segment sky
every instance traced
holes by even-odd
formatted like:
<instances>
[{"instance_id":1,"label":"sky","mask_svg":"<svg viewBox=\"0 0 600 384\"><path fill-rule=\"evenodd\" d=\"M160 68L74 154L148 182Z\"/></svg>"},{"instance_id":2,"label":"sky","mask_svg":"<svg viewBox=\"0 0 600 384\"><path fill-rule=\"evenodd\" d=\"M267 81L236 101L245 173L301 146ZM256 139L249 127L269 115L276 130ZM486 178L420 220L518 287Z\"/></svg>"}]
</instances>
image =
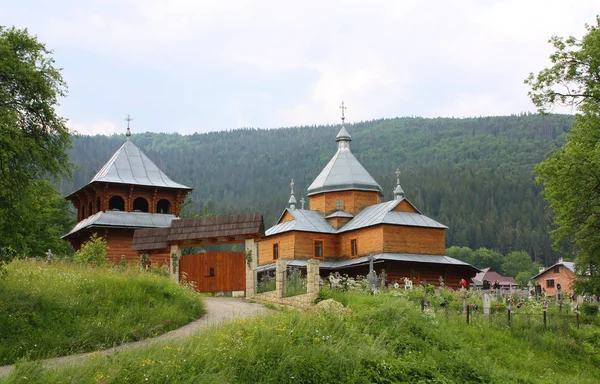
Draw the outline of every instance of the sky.
<instances>
[{"instance_id":1,"label":"sky","mask_svg":"<svg viewBox=\"0 0 600 384\"><path fill-rule=\"evenodd\" d=\"M584 36L586 24L593 24L600 11L599 0L505 0L416 1L392 0L347 1L231 0L209 1L196 0L88 0L18 1L0 0L0 25L26 28L50 49L70 90L58 109L72 130L84 135L125 133L127 113L132 115L132 132L175 132L186 134L245 128L270 128L339 123L341 102L346 103L346 122L409 116L438 117L465 117L517 114L536 110L527 95L528 89L523 82L527 75L549 66L550 36Z\"/></svg>"}]
</instances>

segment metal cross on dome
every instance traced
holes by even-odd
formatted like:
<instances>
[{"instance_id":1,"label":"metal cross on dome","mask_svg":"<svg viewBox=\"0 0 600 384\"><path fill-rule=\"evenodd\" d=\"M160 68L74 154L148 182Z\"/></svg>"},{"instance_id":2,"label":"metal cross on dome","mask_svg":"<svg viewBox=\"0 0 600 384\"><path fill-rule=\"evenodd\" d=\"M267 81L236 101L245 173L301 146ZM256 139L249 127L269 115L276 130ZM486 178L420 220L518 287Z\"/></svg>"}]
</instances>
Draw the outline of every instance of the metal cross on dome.
<instances>
[{"instance_id":1,"label":"metal cross on dome","mask_svg":"<svg viewBox=\"0 0 600 384\"><path fill-rule=\"evenodd\" d=\"M293 196L294 192L294 182L292 177L290 184L291 188L291 193Z\"/></svg>"},{"instance_id":2,"label":"metal cross on dome","mask_svg":"<svg viewBox=\"0 0 600 384\"><path fill-rule=\"evenodd\" d=\"M400 184L399 179L401 172L398 168L397 168L395 172L397 179L397 184Z\"/></svg>"},{"instance_id":3,"label":"metal cross on dome","mask_svg":"<svg viewBox=\"0 0 600 384\"><path fill-rule=\"evenodd\" d=\"M126 135L128 141L131 135L130 126L130 122L134 119L129 115L131 114L127 114L127 118L126 116L125 121L127 121L127 128Z\"/></svg>"},{"instance_id":4,"label":"metal cross on dome","mask_svg":"<svg viewBox=\"0 0 600 384\"><path fill-rule=\"evenodd\" d=\"M344 101L342 101L341 106L338 107L342 110L342 113L341 118L343 124L345 120L345 111L347 108L346 106L345 108Z\"/></svg>"}]
</instances>

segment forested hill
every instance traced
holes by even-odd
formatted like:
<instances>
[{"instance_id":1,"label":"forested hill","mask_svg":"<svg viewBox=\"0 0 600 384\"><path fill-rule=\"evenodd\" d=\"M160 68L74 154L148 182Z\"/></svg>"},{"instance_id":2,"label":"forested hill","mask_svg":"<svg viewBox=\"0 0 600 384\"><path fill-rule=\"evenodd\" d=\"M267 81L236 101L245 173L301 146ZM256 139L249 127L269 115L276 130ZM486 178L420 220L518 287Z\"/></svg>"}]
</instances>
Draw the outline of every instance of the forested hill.
<instances>
[{"instance_id":1,"label":"forested hill","mask_svg":"<svg viewBox=\"0 0 600 384\"><path fill-rule=\"evenodd\" d=\"M533 168L553 146L561 145L573 119L566 115L526 115L459 119L451 118L398 118L346 124L352 139L351 148L356 157L385 190L385 200L392 198L396 167L402 171L401 183L407 198L425 214L447 225L446 246L457 245L473 248L486 247L506 254L513 250L526 250L537 260L547 264L558 257L552 251L547 226L548 216L539 186L534 184ZM296 198L306 197L305 191L336 151L335 137L340 126L310 126L268 130L246 129L190 135L146 133L132 135L132 141L167 174L174 180L196 189L191 196L196 210L222 214L253 212L264 213L266 227L273 225L285 207L289 196L289 181L294 178ZM59 188L66 194L87 183L125 140L125 135L74 137L70 160L80 168L74 174L74 184L63 182Z\"/></svg>"}]
</instances>

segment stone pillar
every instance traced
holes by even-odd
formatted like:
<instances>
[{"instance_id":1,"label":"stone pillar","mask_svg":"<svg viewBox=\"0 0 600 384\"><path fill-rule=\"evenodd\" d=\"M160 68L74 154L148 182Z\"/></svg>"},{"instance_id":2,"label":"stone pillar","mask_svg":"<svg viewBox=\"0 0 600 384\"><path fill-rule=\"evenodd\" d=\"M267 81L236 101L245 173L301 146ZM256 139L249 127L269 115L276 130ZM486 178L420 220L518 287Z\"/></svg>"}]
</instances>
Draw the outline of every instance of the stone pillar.
<instances>
[{"instance_id":1,"label":"stone pillar","mask_svg":"<svg viewBox=\"0 0 600 384\"><path fill-rule=\"evenodd\" d=\"M256 292L256 270L258 262L258 256L257 245L254 239L246 239L245 242L246 264L246 298L251 298L255 296Z\"/></svg>"},{"instance_id":2,"label":"stone pillar","mask_svg":"<svg viewBox=\"0 0 600 384\"><path fill-rule=\"evenodd\" d=\"M276 298L282 298L286 297L286 275L287 261L280 259L276 261Z\"/></svg>"},{"instance_id":3,"label":"stone pillar","mask_svg":"<svg viewBox=\"0 0 600 384\"><path fill-rule=\"evenodd\" d=\"M320 278L319 267L319 261L315 259L309 259L307 262L307 293L311 293L318 294L320 288L319 283Z\"/></svg>"},{"instance_id":4,"label":"stone pillar","mask_svg":"<svg viewBox=\"0 0 600 384\"><path fill-rule=\"evenodd\" d=\"M179 283L180 279L180 266L181 250L176 243L170 247L170 263L169 270L171 277L175 282Z\"/></svg>"}]
</instances>

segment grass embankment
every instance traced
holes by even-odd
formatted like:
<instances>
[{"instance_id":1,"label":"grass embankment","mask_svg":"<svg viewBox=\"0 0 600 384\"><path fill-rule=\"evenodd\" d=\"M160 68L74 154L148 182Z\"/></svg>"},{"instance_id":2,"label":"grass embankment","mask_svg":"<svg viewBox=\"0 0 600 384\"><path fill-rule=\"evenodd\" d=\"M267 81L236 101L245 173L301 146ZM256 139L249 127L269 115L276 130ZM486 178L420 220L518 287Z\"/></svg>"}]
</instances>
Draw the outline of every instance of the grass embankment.
<instances>
[{"instance_id":1,"label":"grass embankment","mask_svg":"<svg viewBox=\"0 0 600 384\"><path fill-rule=\"evenodd\" d=\"M203 302L197 295L165 278L149 274L134 268L129 269L117 267L95 268L64 263L56 263L50 266L41 263L13 262L7 268L7 275L0 278L0 365L10 364L22 357L37 359L96 350L160 334L176 328L202 315L205 310Z\"/></svg>"},{"instance_id":2,"label":"grass embankment","mask_svg":"<svg viewBox=\"0 0 600 384\"><path fill-rule=\"evenodd\" d=\"M472 325L429 311L421 313L418 304L408 298L388 295L371 296L362 294L344 293L336 297L347 303L352 313L328 312L304 314L293 311L275 314L269 317L237 322L204 331L193 337L176 342L167 342L109 357L95 357L78 366L55 371L42 369L40 362L20 364L6 382L83 383L111 382L198 383L427 383L597 383L600 376L600 331L597 327L571 328L567 331L513 330L508 328Z\"/></svg>"}]
</instances>

